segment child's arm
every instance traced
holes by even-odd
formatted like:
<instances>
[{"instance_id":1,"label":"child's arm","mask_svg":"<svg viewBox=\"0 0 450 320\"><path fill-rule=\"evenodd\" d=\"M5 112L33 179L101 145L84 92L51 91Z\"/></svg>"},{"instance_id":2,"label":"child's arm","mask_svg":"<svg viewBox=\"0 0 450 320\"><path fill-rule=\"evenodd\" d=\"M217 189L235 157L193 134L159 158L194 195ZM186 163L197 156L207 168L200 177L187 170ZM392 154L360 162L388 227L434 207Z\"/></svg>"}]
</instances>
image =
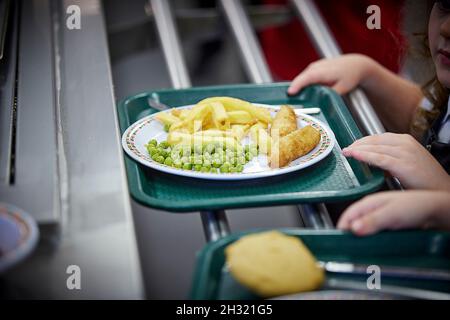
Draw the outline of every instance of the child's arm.
<instances>
[{"instance_id":1,"label":"child's arm","mask_svg":"<svg viewBox=\"0 0 450 320\"><path fill-rule=\"evenodd\" d=\"M349 54L333 59L321 60L312 64L294 79L288 91L289 94L293 95L306 86L313 84L320 84L329 85L340 94L346 94L357 87L361 88L365 91L387 129L393 132L408 132L414 111L423 97L421 90L418 86L394 74L370 58L366 56L358 54Z\"/></svg>"},{"instance_id":2,"label":"child's arm","mask_svg":"<svg viewBox=\"0 0 450 320\"><path fill-rule=\"evenodd\" d=\"M363 236L370 235L383 230L392 230L422 228L430 228L442 230L450 230L450 193L446 192L414 191L406 192L389 192L381 193L369 196L349 207L342 216L338 224L338 229L348 230L358 235Z\"/></svg>"}]
</instances>

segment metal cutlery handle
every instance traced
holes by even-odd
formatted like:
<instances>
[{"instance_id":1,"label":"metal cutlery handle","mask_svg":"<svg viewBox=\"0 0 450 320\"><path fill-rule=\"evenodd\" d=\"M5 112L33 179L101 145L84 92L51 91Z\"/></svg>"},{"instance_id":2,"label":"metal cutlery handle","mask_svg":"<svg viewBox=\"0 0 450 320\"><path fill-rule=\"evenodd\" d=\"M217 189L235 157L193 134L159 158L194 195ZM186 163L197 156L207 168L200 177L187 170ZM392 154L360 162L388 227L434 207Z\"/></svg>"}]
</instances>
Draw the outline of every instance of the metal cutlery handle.
<instances>
[{"instance_id":1,"label":"metal cutlery handle","mask_svg":"<svg viewBox=\"0 0 450 320\"><path fill-rule=\"evenodd\" d=\"M151 108L161 111L164 111L169 109L172 108L152 98L148 98L148 103ZM309 115L314 114L318 114L322 111L321 110L320 108L303 108L299 109L294 109L295 113L298 115L305 114Z\"/></svg>"},{"instance_id":2,"label":"metal cutlery handle","mask_svg":"<svg viewBox=\"0 0 450 320\"><path fill-rule=\"evenodd\" d=\"M384 266L380 266L381 277L412 279L424 280L445 281L450 281L450 272L442 270L432 269L428 269L404 267ZM349 263L331 262L321 262L320 264L327 272L334 273L362 275L366 275L367 271L368 265L353 264Z\"/></svg>"},{"instance_id":3,"label":"metal cutlery handle","mask_svg":"<svg viewBox=\"0 0 450 320\"><path fill-rule=\"evenodd\" d=\"M163 111L168 110L172 107L170 107L152 98L148 98L148 103L150 107L159 111Z\"/></svg>"}]
</instances>

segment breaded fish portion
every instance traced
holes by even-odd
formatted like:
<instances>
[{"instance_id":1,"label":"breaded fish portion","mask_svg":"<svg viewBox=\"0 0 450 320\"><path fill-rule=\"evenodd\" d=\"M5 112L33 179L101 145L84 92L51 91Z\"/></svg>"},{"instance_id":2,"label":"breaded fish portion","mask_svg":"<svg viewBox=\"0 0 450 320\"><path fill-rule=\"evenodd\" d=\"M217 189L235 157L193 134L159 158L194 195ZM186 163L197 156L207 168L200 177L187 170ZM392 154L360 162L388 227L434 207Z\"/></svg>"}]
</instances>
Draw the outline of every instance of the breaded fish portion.
<instances>
[{"instance_id":1,"label":"breaded fish portion","mask_svg":"<svg viewBox=\"0 0 450 320\"><path fill-rule=\"evenodd\" d=\"M272 138L283 137L298 129L297 123L297 119L296 115L292 107L286 106L281 106L280 110L277 113L272 123L271 128L271 134Z\"/></svg>"},{"instance_id":2,"label":"breaded fish portion","mask_svg":"<svg viewBox=\"0 0 450 320\"><path fill-rule=\"evenodd\" d=\"M270 164L271 168L281 168L288 165L293 161L309 153L319 144L321 137L320 132L311 126L307 126L303 128L295 131L280 139L274 145L271 151Z\"/></svg>"}]
</instances>

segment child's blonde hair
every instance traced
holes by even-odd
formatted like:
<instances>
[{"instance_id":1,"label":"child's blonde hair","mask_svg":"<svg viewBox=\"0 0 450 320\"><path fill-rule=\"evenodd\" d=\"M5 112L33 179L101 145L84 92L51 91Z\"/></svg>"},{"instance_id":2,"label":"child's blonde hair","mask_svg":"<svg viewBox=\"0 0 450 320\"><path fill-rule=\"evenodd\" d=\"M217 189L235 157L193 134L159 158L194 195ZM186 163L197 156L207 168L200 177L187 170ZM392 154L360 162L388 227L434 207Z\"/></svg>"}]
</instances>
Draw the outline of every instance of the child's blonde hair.
<instances>
[{"instance_id":1,"label":"child's blonde hair","mask_svg":"<svg viewBox=\"0 0 450 320\"><path fill-rule=\"evenodd\" d=\"M424 95L432 105L428 108L421 106L418 107L411 123L411 132L417 139L422 139L424 134L439 116L447 103L449 94L449 90L443 86L437 79L435 67L431 56L428 39L428 28L429 20L435 1L431 0L423 1L411 0L407 0L405 4L404 15L404 30L409 43L408 54L409 65L415 66L411 72L411 76L415 82L421 85Z\"/></svg>"}]
</instances>

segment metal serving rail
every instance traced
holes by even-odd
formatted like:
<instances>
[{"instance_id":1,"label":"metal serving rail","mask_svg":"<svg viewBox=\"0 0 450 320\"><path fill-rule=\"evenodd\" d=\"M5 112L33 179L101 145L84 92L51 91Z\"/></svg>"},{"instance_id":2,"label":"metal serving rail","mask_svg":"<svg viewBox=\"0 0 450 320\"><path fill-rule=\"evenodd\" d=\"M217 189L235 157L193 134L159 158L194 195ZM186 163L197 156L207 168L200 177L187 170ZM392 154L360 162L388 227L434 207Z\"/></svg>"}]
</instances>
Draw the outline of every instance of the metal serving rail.
<instances>
[{"instance_id":1,"label":"metal serving rail","mask_svg":"<svg viewBox=\"0 0 450 320\"><path fill-rule=\"evenodd\" d=\"M308 32L311 39L320 55L324 58L332 58L341 55L342 51L333 36L326 22L321 15L313 0L290 0L305 28ZM369 100L365 94L361 89L356 89L347 95L348 102L351 110L356 117L363 130L369 135L373 135L385 133L386 131ZM386 180L387 186L391 189L403 190L403 187L397 177L391 177Z\"/></svg>"},{"instance_id":2,"label":"metal serving rail","mask_svg":"<svg viewBox=\"0 0 450 320\"><path fill-rule=\"evenodd\" d=\"M342 52L332 35L330 30L315 4L312 0L291 0L292 3L297 12L299 17L308 33L315 46L318 53L324 58L331 58L336 57L342 54ZM358 89L349 94L349 98L351 102L352 108L364 130L370 135L383 133L385 130L382 124L366 96L362 91Z\"/></svg>"}]
</instances>

